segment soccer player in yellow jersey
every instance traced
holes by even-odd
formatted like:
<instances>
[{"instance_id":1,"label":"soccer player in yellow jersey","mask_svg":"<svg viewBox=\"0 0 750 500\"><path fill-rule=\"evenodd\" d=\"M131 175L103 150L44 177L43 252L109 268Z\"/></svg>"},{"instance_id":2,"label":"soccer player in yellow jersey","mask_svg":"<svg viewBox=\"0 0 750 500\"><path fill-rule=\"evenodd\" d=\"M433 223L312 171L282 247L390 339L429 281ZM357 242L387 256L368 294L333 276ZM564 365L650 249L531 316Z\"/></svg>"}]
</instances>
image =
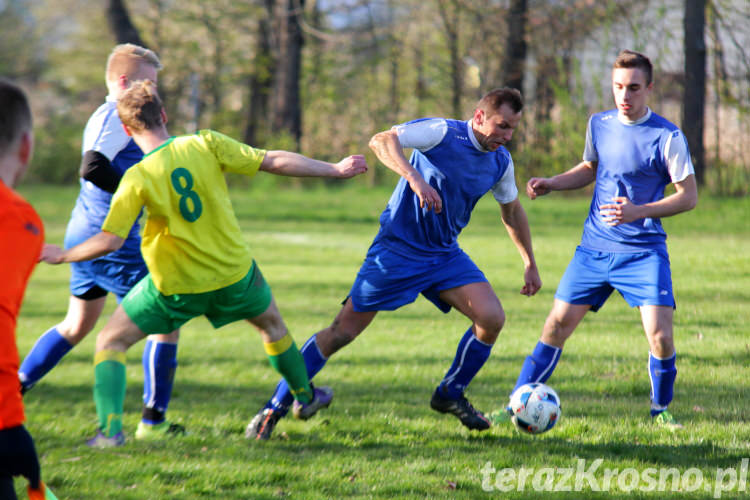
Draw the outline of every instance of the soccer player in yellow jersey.
<instances>
[{"instance_id":1,"label":"soccer player in yellow jersey","mask_svg":"<svg viewBox=\"0 0 750 500\"><path fill-rule=\"evenodd\" d=\"M143 160L126 171L113 197L109 213L99 234L65 251L54 245L45 245L41 259L52 264L92 259L118 249L143 207L147 208L142 240L142 253L150 273L128 293L98 336L96 345L94 394L99 420L99 433L88 443L95 447L117 446L123 444L122 418L125 389L125 351L148 334L173 331L193 317L205 315L216 328L245 318L259 330L272 365L294 389L296 417L306 419L331 402L333 392L327 388L311 388L304 362L284 323L270 290L246 245L231 205L223 173L233 172L254 176L258 170L286 176L352 177L368 170L363 155L350 156L335 164L311 159L295 153L255 149L214 131L204 130L191 136L170 137L166 128L167 118L154 84L148 80L134 83L118 102L118 112L126 131L144 152Z\"/></svg>"}]
</instances>

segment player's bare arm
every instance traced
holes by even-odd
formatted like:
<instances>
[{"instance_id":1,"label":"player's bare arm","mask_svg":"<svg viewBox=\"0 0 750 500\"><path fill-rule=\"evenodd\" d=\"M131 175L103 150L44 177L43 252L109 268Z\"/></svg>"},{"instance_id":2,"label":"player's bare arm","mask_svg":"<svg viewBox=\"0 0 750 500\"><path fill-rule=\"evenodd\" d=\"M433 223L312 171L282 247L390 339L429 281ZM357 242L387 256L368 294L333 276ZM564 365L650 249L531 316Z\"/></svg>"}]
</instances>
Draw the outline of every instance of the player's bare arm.
<instances>
[{"instance_id":1,"label":"player's bare arm","mask_svg":"<svg viewBox=\"0 0 750 500\"><path fill-rule=\"evenodd\" d=\"M350 178L367 171L367 165L363 155L355 155L349 156L334 164L328 162L312 159L296 153L278 150L267 152L260 166L260 170L277 175L299 177L321 177Z\"/></svg>"},{"instance_id":2,"label":"player's bare arm","mask_svg":"<svg viewBox=\"0 0 750 500\"><path fill-rule=\"evenodd\" d=\"M406 179L414 193L418 196L422 209L426 206L428 210L433 209L437 213L442 212L442 200L436 190L430 186L411 164L407 161L395 130L387 130L374 135L369 142L369 146L384 165Z\"/></svg>"},{"instance_id":3,"label":"player's bare arm","mask_svg":"<svg viewBox=\"0 0 750 500\"><path fill-rule=\"evenodd\" d=\"M526 189L528 197L533 200L538 196L546 195L551 191L570 190L582 188L595 180L596 176L596 162L583 161L571 169L561 174L548 178L531 178L527 183Z\"/></svg>"},{"instance_id":4,"label":"player's bare arm","mask_svg":"<svg viewBox=\"0 0 750 500\"><path fill-rule=\"evenodd\" d=\"M626 197L613 197L611 204L605 204L600 207L600 213L608 225L615 226L644 218L659 218L672 216L692 209L696 206L698 197L695 177L692 173L682 181L674 183L675 193L655 202L641 205L634 204Z\"/></svg>"},{"instance_id":5,"label":"player's bare arm","mask_svg":"<svg viewBox=\"0 0 750 500\"><path fill-rule=\"evenodd\" d=\"M60 246L49 244L45 244L42 250L40 260L52 264L58 264L68 262L77 262L89 260L102 256L117 250L123 245L125 239L118 236L112 233L102 231L82 243L64 251Z\"/></svg>"},{"instance_id":6,"label":"player's bare arm","mask_svg":"<svg viewBox=\"0 0 750 500\"><path fill-rule=\"evenodd\" d=\"M520 202L517 197L515 200L509 203L500 205L502 220L511 239L516 246L521 256L525 266L524 275L524 285L519 293L528 296L532 296L541 288L542 282L537 267L534 256L528 219Z\"/></svg>"}]
</instances>

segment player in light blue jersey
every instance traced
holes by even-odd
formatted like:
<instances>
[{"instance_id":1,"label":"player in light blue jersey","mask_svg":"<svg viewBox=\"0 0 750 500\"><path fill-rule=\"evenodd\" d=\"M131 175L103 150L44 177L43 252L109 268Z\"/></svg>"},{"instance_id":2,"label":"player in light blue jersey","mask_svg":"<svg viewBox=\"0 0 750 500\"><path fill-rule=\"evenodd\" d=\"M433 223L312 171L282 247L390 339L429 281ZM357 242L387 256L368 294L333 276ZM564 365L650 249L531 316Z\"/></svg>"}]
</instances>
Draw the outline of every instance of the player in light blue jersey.
<instances>
[{"instance_id":1,"label":"player in light blue jersey","mask_svg":"<svg viewBox=\"0 0 750 500\"><path fill-rule=\"evenodd\" d=\"M370 323L379 311L394 310L415 300L421 294L446 313L453 307L468 317L472 324L460 339L454 361L432 397L431 407L439 412L455 414L468 429L484 430L490 427L488 419L468 402L463 392L486 361L504 323L505 314L500 302L484 275L457 243L458 234L467 224L474 206L490 190L500 205L503 222L525 265L521 294L532 296L540 289L541 283L534 257L527 217L518 199L511 156L505 146L520 120L523 103L519 91L505 88L491 91L479 101L471 120L461 121L440 118L416 120L376 134L369 143L380 160L401 177L380 219L380 227L343 307L331 325L311 337L301 349L311 378L322 369L330 356L355 339ZM273 396L247 426L246 438L268 439L277 423L287 412L293 400L286 383L281 380ZM403 148L415 148L409 161L404 157Z\"/></svg>"},{"instance_id":2,"label":"player in light blue jersey","mask_svg":"<svg viewBox=\"0 0 750 500\"><path fill-rule=\"evenodd\" d=\"M145 79L156 81L157 73L162 67L157 55L150 50L131 44L115 46L108 59L105 76L108 93L106 100L89 119L83 135L80 192L67 227L64 242L65 248L70 248L99 233L110 206L111 198L124 172L143 157L142 151L124 131L116 108L117 100L133 81ZM107 293L113 293L119 302L136 283L148 273L140 251L140 225L136 221L121 249L101 258L71 265L70 296L67 314L64 320L51 328L40 337L20 366L19 377L24 392L33 386L93 329L105 305ZM143 419L136 434L137 438L159 437L164 433L182 433L182 427L165 421L165 414L171 395L173 379L177 364L176 360L178 331L150 336L145 346L143 356L144 378L144 398Z\"/></svg>"},{"instance_id":3,"label":"player in light blue jersey","mask_svg":"<svg viewBox=\"0 0 750 500\"><path fill-rule=\"evenodd\" d=\"M651 63L646 56L626 49L617 58L611 75L616 109L595 114L590 118L582 162L569 171L550 178L533 178L528 181L527 192L531 199L555 190L578 189L595 181L593 197L580 244L558 287L552 309L544 325L540 340L530 356L525 360L515 387L532 382L545 382L551 375L559 359L565 342L589 310L598 311L613 291L617 289L631 307L638 307L650 349L649 372L651 383L651 414L655 422L672 430L682 427L666 409L672 398L676 372L676 353L673 340L673 311L675 307L666 238L660 219L690 210L697 204L697 190L694 171L685 137L677 127L647 107L647 99L653 88ZM672 183L676 192L664 198L665 186ZM499 412L496 419L505 419L504 413Z\"/></svg>"}]
</instances>

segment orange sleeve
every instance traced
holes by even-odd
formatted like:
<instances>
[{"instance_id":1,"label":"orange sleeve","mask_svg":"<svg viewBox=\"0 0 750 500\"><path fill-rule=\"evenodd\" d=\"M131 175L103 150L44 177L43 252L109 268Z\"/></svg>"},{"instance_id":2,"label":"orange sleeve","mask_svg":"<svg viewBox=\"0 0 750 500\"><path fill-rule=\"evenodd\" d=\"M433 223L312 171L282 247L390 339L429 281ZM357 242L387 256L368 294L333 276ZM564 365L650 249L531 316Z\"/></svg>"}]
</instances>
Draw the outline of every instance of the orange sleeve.
<instances>
[{"instance_id":1,"label":"orange sleeve","mask_svg":"<svg viewBox=\"0 0 750 500\"><path fill-rule=\"evenodd\" d=\"M18 377L19 357L16 342L16 323L26 286L40 254L44 238L42 224L38 215L28 202L0 182L0 280L2 284L0 288L0 429L10 428L21 424L24 420L23 408Z\"/></svg>"}]
</instances>

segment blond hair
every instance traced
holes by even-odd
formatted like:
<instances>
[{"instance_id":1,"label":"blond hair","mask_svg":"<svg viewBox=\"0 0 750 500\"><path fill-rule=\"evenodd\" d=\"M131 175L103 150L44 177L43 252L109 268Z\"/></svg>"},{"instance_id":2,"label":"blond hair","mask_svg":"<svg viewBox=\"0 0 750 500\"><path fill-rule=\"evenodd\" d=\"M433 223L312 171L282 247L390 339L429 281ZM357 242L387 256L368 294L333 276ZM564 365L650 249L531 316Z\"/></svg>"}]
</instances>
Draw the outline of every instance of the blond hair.
<instances>
[{"instance_id":1,"label":"blond hair","mask_svg":"<svg viewBox=\"0 0 750 500\"><path fill-rule=\"evenodd\" d=\"M136 132L155 129L164 125L161 113L163 106L162 102L158 94L156 84L149 80L140 80L132 83L130 87L123 93L117 103L117 110L123 124L132 130Z\"/></svg>"},{"instance_id":2,"label":"blond hair","mask_svg":"<svg viewBox=\"0 0 750 500\"><path fill-rule=\"evenodd\" d=\"M162 65L157 55L151 50L131 43L116 45L108 57L105 75L106 81L111 82L117 80L121 75L125 75L130 81L134 80L143 79L146 75L141 74L143 69L150 66L156 69L157 71L162 69Z\"/></svg>"}]
</instances>

